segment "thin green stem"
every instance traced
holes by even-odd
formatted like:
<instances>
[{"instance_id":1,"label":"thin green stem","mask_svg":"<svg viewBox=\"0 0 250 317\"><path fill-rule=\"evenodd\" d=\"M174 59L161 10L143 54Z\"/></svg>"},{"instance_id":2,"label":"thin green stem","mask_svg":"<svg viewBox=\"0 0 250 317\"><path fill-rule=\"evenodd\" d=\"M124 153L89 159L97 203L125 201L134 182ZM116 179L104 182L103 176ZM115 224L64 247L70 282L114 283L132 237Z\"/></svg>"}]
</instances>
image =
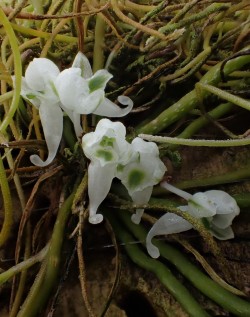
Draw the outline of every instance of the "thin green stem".
<instances>
[{"instance_id":1,"label":"thin green stem","mask_svg":"<svg viewBox=\"0 0 250 317\"><path fill-rule=\"evenodd\" d=\"M170 74L166 76L162 76L160 79L161 82L164 82L172 80L177 78L181 76L186 72L192 68L193 68L202 60L204 64L204 60L206 60L211 53L211 47L208 47L205 49L190 61L190 62L180 69L178 69L172 74Z\"/></svg>"},{"instance_id":2,"label":"thin green stem","mask_svg":"<svg viewBox=\"0 0 250 317\"><path fill-rule=\"evenodd\" d=\"M159 29L159 32L166 34L167 34L174 31L174 30L179 29L183 27L186 27L197 21L201 20L216 12L223 11L224 11L229 8L228 4L213 3L204 10L198 13L192 15L184 19L183 19L176 23L170 23L164 26Z\"/></svg>"},{"instance_id":3,"label":"thin green stem","mask_svg":"<svg viewBox=\"0 0 250 317\"><path fill-rule=\"evenodd\" d=\"M249 145L250 143L250 138L237 139L219 140L194 139L187 139L176 137L168 137L156 136L144 134L139 134L139 137L145 140L160 143L165 143L179 145L191 146L218 147L223 147L238 146L242 146Z\"/></svg>"},{"instance_id":4,"label":"thin green stem","mask_svg":"<svg viewBox=\"0 0 250 317\"><path fill-rule=\"evenodd\" d=\"M4 102L13 97L14 93L13 89L12 91L7 92L1 95L0 98L0 104L4 103Z\"/></svg>"},{"instance_id":5,"label":"thin green stem","mask_svg":"<svg viewBox=\"0 0 250 317\"><path fill-rule=\"evenodd\" d=\"M0 155L0 184L4 205L4 221L1 229L0 236L0 247L2 247L9 237L11 233L11 230L13 222L13 217L12 202L10 190L3 163L2 158Z\"/></svg>"},{"instance_id":6,"label":"thin green stem","mask_svg":"<svg viewBox=\"0 0 250 317\"><path fill-rule=\"evenodd\" d=\"M214 86L206 84L200 83L198 83L195 85L207 91L216 95L221 98L226 100L230 102L247 110L250 110L250 102L247 100L240 97L234 95L228 92L222 90Z\"/></svg>"},{"instance_id":7,"label":"thin green stem","mask_svg":"<svg viewBox=\"0 0 250 317\"><path fill-rule=\"evenodd\" d=\"M105 43L104 45L105 36L105 32L106 24L101 14L97 14L96 18L95 33L94 39L95 39L94 43L93 60L93 72L95 72L100 69L104 69L104 49Z\"/></svg>"},{"instance_id":8,"label":"thin green stem","mask_svg":"<svg viewBox=\"0 0 250 317\"><path fill-rule=\"evenodd\" d=\"M208 117L202 116L199 118L192 121L178 136L178 138L182 138L187 139L189 138L206 125L210 122L209 118L214 119L218 119L229 112L232 108L232 104L231 103L227 103L225 104L221 104L209 112L207 113Z\"/></svg>"},{"instance_id":9,"label":"thin green stem","mask_svg":"<svg viewBox=\"0 0 250 317\"><path fill-rule=\"evenodd\" d=\"M9 40L11 48L13 52L14 59L15 75L14 84L15 88L12 101L8 112L5 116L5 117L0 126L0 132L3 133L5 132L13 117L18 107L18 105L20 97L21 88L22 72L22 67L21 58L18 45L17 39L14 32L10 22L4 13L1 7L0 8L0 19L3 26L5 28L6 34Z\"/></svg>"},{"instance_id":10,"label":"thin green stem","mask_svg":"<svg viewBox=\"0 0 250 317\"><path fill-rule=\"evenodd\" d=\"M18 265L13 266L4 272L0 274L0 285L4 284L4 283L10 279L15 275L23 271L24 270L26 270L38 262L41 262L45 257L47 253L49 248L49 244L47 244L40 252L24 261L17 264Z\"/></svg>"},{"instance_id":11,"label":"thin green stem","mask_svg":"<svg viewBox=\"0 0 250 317\"><path fill-rule=\"evenodd\" d=\"M22 270L21 272L17 290L15 294L14 300L10 311L9 317L16 317L23 299L23 295L26 288L28 274L28 270ZM26 260L30 257L31 247L31 225L29 221L25 229L25 243L24 260ZM14 286L15 284L15 280L13 282Z\"/></svg>"},{"instance_id":12,"label":"thin green stem","mask_svg":"<svg viewBox=\"0 0 250 317\"><path fill-rule=\"evenodd\" d=\"M16 23L11 23L13 30L17 31L25 35L30 36L38 37L42 38L47 39L51 37L51 33L33 29L29 28L20 25L14 24ZM77 38L75 37L59 34L57 34L54 39L56 41L68 43L77 43Z\"/></svg>"}]
</instances>

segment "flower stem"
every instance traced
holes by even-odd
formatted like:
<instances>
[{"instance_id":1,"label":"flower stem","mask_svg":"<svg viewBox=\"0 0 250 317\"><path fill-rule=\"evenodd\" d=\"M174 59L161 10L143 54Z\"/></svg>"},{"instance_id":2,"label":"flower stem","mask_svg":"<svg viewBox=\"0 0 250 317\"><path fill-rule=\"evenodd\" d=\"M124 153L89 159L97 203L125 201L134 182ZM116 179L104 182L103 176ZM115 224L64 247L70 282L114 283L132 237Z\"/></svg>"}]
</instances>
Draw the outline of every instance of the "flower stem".
<instances>
[{"instance_id":1,"label":"flower stem","mask_svg":"<svg viewBox=\"0 0 250 317\"><path fill-rule=\"evenodd\" d=\"M40 252L24 261L17 264L18 265L13 266L7 270L0 274L0 285L1 285L7 281L15 275L23 271L24 270L26 270L38 262L40 262L43 260L47 253L49 248L49 244L47 244Z\"/></svg>"},{"instance_id":2,"label":"flower stem","mask_svg":"<svg viewBox=\"0 0 250 317\"><path fill-rule=\"evenodd\" d=\"M4 205L4 220L0 234L0 247L2 247L9 237L11 233L11 230L13 222L13 217L12 202L10 190L3 163L2 158L0 155L0 184Z\"/></svg>"},{"instance_id":3,"label":"flower stem","mask_svg":"<svg viewBox=\"0 0 250 317\"><path fill-rule=\"evenodd\" d=\"M165 143L177 145L193 146L218 147L243 146L248 145L250 144L250 138L235 139L219 140L194 139L187 139L176 137L168 137L156 136L145 134L139 134L138 136L143 139L146 140L161 143Z\"/></svg>"},{"instance_id":4,"label":"flower stem","mask_svg":"<svg viewBox=\"0 0 250 317\"><path fill-rule=\"evenodd\" d=\"M183 198L188 201L189 200L192 198L192 195L172 185L166 182L162 182L161 184L161 188L162 187L171 192Z\"/></svg>"},{"instance_id":5,"label":"flower stem","mask_svg":"<svg viewBox=\"0 0 250 317\"><path fill-rule=\"evenodd\" d=\"M0 126L0 132L3 133L5 132L13 117L17 109L20 97L21 88L22 72L22 67L21 58L18 45L17 39L14 32L10 22L4 13L1 7L0 8L0 17L1 23L2 23L5 30L10 43L11 48L13 52L14 59L15 73L15 88L12 101L8 112L5 116L5 117Z\"/></svg>"}]
</instances>

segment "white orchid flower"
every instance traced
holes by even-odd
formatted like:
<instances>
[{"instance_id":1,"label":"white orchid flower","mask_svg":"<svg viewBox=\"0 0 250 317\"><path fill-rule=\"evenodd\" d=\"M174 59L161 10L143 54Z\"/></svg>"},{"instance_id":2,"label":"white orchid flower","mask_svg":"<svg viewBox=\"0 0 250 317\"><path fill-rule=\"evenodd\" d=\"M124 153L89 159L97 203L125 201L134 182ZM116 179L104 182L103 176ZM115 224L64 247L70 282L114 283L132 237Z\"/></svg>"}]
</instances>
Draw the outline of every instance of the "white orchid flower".
<instances>
[{"instance_id":1,"label":"white orchid flower","mask_svg":"<svg viewBox=\"0 0 250 317\"><path fill-rule=\"evenodd\" d=\"M117 176L121 181L127 189L130 196L135 204L147 204L151 196L154 185L158 184L161 180L166 170L165 166L159 157L159 151L157 145L153 142L147 142L139 138L135 138L131 144L133 155L128 163L124 166L120 166L117 172ZM139 224L144 211L145 210L141 208L136 210L136 212L131 218L134 223Z\"/></svg>"},{"instance_id":2,"label":"white orchid flower","mask_svg":"<svg viewBox=\"0 0 250 317\"><path fill-rule=\"evenodd\" d=\"M125 139L126 131L125 126L119 122L112 122L107 119L101 119L97 125L95 132L91 132L83 136L82 141L83 150L85 154L91 161L91 162L88 168L88 184L89 206L89 222L93 224L99 223L103 220L103 216L100 214L96 214L98 207L108 194L113 179L116 175L117 166L120 164L125 165L131 156L131 146Z\"/></svg>"},{"instance_id":3,"label":"white orchid flower","mask_svg":"<svg viewBox=\"0 0 250 317\"><path fill-rule=\"evenodd\" d=\"M161 186L187 200L189 205L178 207L182 211L186 211L194 217L200 219L207 228L212 234L212 235L221 240L233 239L234 235L231 225L234 218L239 214L240 210L234 198L224 191L218 190L210 190L203 193L197 193L192 195L171 185L164 181ZM167 213L157 220L149 232L146 239L146 244L148 252L153 258L157 258L160 254L158 248L152 244L152 238L157 235L163 235L177 233L191 229L193 226L187 221L181 217L172 213Z\"/></svg>"},{"instance_id":4,"label":"white orchid flower","mask_svg":"<svg viewBox=\"0 0 250 317\"><path fill-rule=\"evenodd\" d=\"M65 70L60 73L58 68L51 60L44 58L35 58L28 66L22 81L21 95L39 109L39 113L44 133L44 135L48 148L48 158L43 162L38 155L32 155L30 159L32 163L38 166L45 166L51 163L55 156L61 140L63 127L63 110L65 111L73 123L76 135L79 137L82 133L82 128L80 122L80 115L93 113L99 115L114 117L120 117L129 113L133 106L132 100L125 96L119 96L118 101L122 104L128 106L122 109L105 97L104 89L112 76L109 72L103 69L98 71L93 75L90 64L86 56L79 52L75 58L71 68Z\"/></svg>"},{"instance_id":5,"label":"white orchid flower","mask_svg":"<svg viewBox=\"0 0 250 317\"><path fill-rule=\"evenodd\" d=\"M60 72L57 66L51 61L45 58L35 58L28 66L26 70L25 75L22 79L21 95L38 109L48 149L48 158L44 161L37 155L33 155L29 158L33 164L39 166L45 166L51 163L55 156L61 140L63 128L63 114L60 105L60 101L54 85L54 81Z\"/></svg>"},{"instance_id":6,"label":"white orchid flower","mask_svg":"<svg viewBox=\"0 0 250 317\"><path fill-rule=\"evenodd\" d=\"M120 117L124 116L130 112L133 106L133 102L129 97L123 96L118 96L118 101L122 104L128 106L123 109L119 107L114 103L105 97L105 88L107 83L113 76L108 71L103 69L99 70L93 75L90 64L86 56L80 52L76 56L71 68L62 71L56 79L55 84L57 90L64 110L69 116L75 125L78 124L78 128L74 127L78 134L81 131L78 131L81 114L88 114L92 113L97 115L111 117Z\"/></svg>"}]
</instances>

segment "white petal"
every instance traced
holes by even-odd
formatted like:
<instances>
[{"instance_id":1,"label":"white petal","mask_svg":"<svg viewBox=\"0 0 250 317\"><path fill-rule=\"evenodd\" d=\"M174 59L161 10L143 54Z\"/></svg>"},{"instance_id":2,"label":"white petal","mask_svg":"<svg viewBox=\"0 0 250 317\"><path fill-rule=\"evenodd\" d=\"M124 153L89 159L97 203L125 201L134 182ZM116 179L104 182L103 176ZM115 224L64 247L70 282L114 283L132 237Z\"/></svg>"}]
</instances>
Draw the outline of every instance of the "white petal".
<instances>
[{"instance_id":1,"label":"white petal","mask_svg":"<svg viewBox=\"0 0 250 317\"><path fill-rule=\"evenodd\" d=\"M90 93L87 81L81 77L81 70L78 68L70 68L62 71L55 81L55 86L58 92L59 97L63 107L71 110L77 113L82 114L88 114L93 113L102 101L104 97L104 90L100 89Z\"/></svg>"},{"instance_id":2,"label":"white petal","mask_svg":"<svg viewBox=\"0 0 250 317\"><path fill-rule=\"evenodd\" d=\"M81 115L75 112L73 112L72 120L72 124L73 123L76 136L79 137L82 135L83 131L81 124Z\"/></svg>"},{"instance_id":3,"label":"white petal","mask_svg":"<svg viewBox=\"0 0 250 317\"><path fill-rule=\"evenodd\" d=\"M95 132L91 132L83 136L82 140L82 144L83 150L85 154L89 159L94 160L99 160L102 165L113 163L123 163L126 158L128 158L130 151L129 143L125 139L125 135L126 131L125 127L122 123L118 122L113 122L107 119L101 119L97 125ZM103 158L99 155L102 151L103 154L107 153L111 159L103 161Z\"/></svg>"},{"instance_id":4,"label":"white petal","mask_svg":"<svg viewBox=\"0 0 250 317\"><path fill-rule=\"evenodd\" d=\"M100 89L99 89L86 96L81 96L79 101L78 104L75 105L74 111L80 114L88 114L95 113L95 111L102 101L103 101L104 97L104 91Z\"/></svg>"},{"instance_id":5,"label":"white petal","mask_svg":"<svg viewBox=\"0 0 250 317\"><path fill-rule=\"evenodd\" d=\"M44 58L34 58L34 59L28 66L25 73L25 78L29 87L34 90L39 91L44 91L46 86L47 85L49 81L53 80L57 77L60 72L58 68L51 60Z\"/></svg>"},{"instance_id":6,"label":"white petal","mask_svg":"<svg viewBox=\"0 0 250 317\"><path fill-rule=\"evenodd\" d=\"M139 224L143 215L144 211L144 209L136 209L135 215L134 213L131 217L131 221L136 224Z\"/></svg>"},{"instance_id":7,"label":"white petal","mask_svg":"<svg viewBox=\"0 0 250 317\"><path fill-rule=\"evenodd\" d=\"M48 157L46 161L42 161L38 155L31 155L30 158L31 162L35 165L43 167L51 163L55 157L62 137L63 125L63 114L61 109L58 104L52 104L42 103L39 109L39 113L46 143L48 148Z\"/></svg>"},{"instance_id":8,"label":"white petal","mask_svg":"<svg viewBox=\"0 0 250 317\"><path fill-rule=\"evenodd\" d=\"M105 168L101 167L99 163L95 161L95 163L91 162L88 168L88 184L89 206L89 222L93 224L99 223L103 220L103 216L100 214L96 214L98 208L107 195L110 189L112 181L114 177L116 165L111 165L105 166Z\"/></svg>"},{"instance_id":9,"label":"white petal","mask_svg":"<svg viewBox=\"0 0 250 317\"><path fill-rule=\"evenodd\" d=\"M107 119L104 118L99 121L96 127L96 133L105 134L108 129L110 129L114 130L116 135L120 138L124 139L126 135L126 129L124 125L120 122L112 122L111 120Z\"/></svg>"},{"instance_id":10,"label":"white petal","mask_svg":"<svg viewBox=\"0 0 250 317\"><path fill-rule=\"evenodd\" d=\"M206 191L205 193L209 199L213 201L216 205L217 206L217 210L216 213L219 214L229 214L233 213L234 215L235 216L239 214L240 212L240 208L239 208L235 199L227 193L221 190L208 190L210 191Z\"/></svg>"},{"instance_id":11,"label":"white petal","mask_svg":"<svg viewBox=\"0 0 250 317\"><path fill-rule=\"evenodd\" d=\"M141 153L147 154L151 154L153 156L159 156L159 150L157 146L154 142L149 142L145 141L142 139L138 137L137 137L132 141L132 145L135 151L137 151Z\"/></svg>"},{"instance_id":12,"label":"white petal","mask_svg":"<svg viewBox=\"0 0 250 317\"><path fill-rule=\"evenodd\" d=\"M66 108L61 104L61 107L63 110L68 116L72 122L73 123L76 136L79 137L82 135L83 131L83 130L80 123L81 119L81 115L77 113L73 112L73 111Z\"/></svg>"},{"instance_id":13,"label":"white petal","mask_svg":"<svg viewBox=\"0 0 250 317\"><path fill-rule=\"evenodd\" d=\"M166 170L166 168L162 161L159 158L159 151L156 144L152 142L147 142L139 138L135 138L132 142L131 146L134 153L131 157L129 162L125 166L122 170L118 170L117 176L122 182L127 189L130 195L134 192L142 191L147 187L155 185L160 182Z\"/></svg>"},{"instance_id":14,"label":"white petal","mask_svg":"<svg viewBox=\"0 0 250 317\"><path fill-rule=\"evenodd\" d=\"M157 146L154 142L149 142L145 141L138 137L136 137L132 142L131 144L133 151L139 153L139 159L138 161L141 166L146 170L148 174L152 174L150 175L152 185L154 185L158 183L162 178L166 170L166 168L162 161L160 160L159 155L159 150Z\"/></svg>"},{"instance_id":15,"label":"white petal","mask_svg":"<svg viewBox=\"0 0 250 317\"><path fill-rule=\"evenodd\" d=\"M22 77L21 93L20 93L22 97L29 101L32 104L37 108L39 108L41 101L40 96L41 98L41 93L38 92L31 89L28 85L25 78L26 77Z\"/></svg>"},{"instance_id":16,"label":"white petal","mask_svg":"<svg viewBox=\"0 0 250 317\"><path fill-rule=\"evenodd\" d=\"M132 110L133 106L133 101L128 97L123 96L119 96L118 99L119 102L124 105L128 105L127 106L126 108L121 108L111 101L109 99L105 98L104 99L98 107L93 113L97 115L105 116L110 117L122 117L126 115Z\"/></svg>"},{"instance_id":17,"label":"white petal","mask_svg":"<svg viewBox=\"0 0 250 317\"><path fill-rule=\"evenodd\" d=\"M86 82L81 76L81 70L78 68L71 68L63 71L58 75L55 81L55 86L58 92L58 93L60 100L64 107L68 109L75 110L75 108L79 105L81 98L88 95L89 93L88 87Z\"/></svg>"},{"instance_id":18,"label":"white petal","mask_svg":"<svg viewBox=\"0 0 250 317\"><path fill-rule=\"evenodd\" d=\"M91 66L88 59L83 53L79 52L78 52L73 62L72 67L73 68L80 68L81 70L81 77L83 77L85 79L89 78L93 75L92 71Z\"/></svg>"},{"instance_id":19,"label":"white petal","mask_svg":"<svg viewBox=\"0 0 250 317\"><path fill-rule=\"evenodd\" d=\"M153 186L150 186L141 191L134 192L131 194L130 195L132 199L135 204L147 204L151 196L153 188ZM144 209L136 209L136 213L131 216L131 220L136 224L139 224L141 220L141 218L144 212Z\"/></svg>"},{"instance_id":20,"label":"white petal","mask_svg":"<svg viewBox=\"0 0 250 317\"><path fill-rule=\"evenodd\" d=\"M208 197L207 197L206 193L198 192L193 195L191 199L189 199L188 204L188 212L194 217L199 218L206 217L210 217L216 214L216 209L217 211L216 204Z\"/></svg>"},{"instance_id":21,"label":"white petal","mask_svg":"<svg viewBox=\"0 0 250 317\"><path fill-rule=\"evenodd\" d=\"M221 229L224 229L228 227L232 224L233 219L235 218L235 214L233 213L229 214L216 214L214 217L213 215L212 224L215 226Z\"/></svg>"},{"instance_id":22,"label":"white petal","mask_svg":"<svg viewBox=\"0 0 250 317\"><path fill-rule=\"evenodd\" d=\"M231 227L231 226L224 228L219 228L215 226L211 225L211 228L210 226L209 230L212 234L214 236L218 239L221 240L226 240L234 238L234 233Z\"/></svg>"},{"instance_id":23,"label":"white petal","mask_svg":"<svg viewBox=\"0 0 250 317\"><path fill-rule=\"evenodd\" d=\"M146 245L148 253L149 253L152 258L157 258L161 255L158 248L152 244L152 238L157 235L165 235L169 234L178 233L192 229L192 225L184 219L177 215L172 213L167 213L158 219L149 232L146 239Z\"/></svg>"}]
</instances>

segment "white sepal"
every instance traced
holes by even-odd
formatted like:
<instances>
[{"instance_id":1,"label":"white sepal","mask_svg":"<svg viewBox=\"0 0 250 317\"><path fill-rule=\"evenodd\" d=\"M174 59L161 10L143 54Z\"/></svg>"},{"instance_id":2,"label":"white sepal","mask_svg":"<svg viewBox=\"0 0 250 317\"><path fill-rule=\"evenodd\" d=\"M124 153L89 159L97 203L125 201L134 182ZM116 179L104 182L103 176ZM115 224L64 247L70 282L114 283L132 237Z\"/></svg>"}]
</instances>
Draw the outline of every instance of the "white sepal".
<instances>
[{"instance_id":1,"label":"white sepal","mask_svg":"<svg viewBox=\"0 0 250 317\"><path fill-rule=\"evenodd\" d=\"M134 203L137 204L147 204L152 194L153 186L149 186L144 189L145 190L139 191L137 191L131 194L131 197ZM141 218L144 212L144 209L140 208L141 209L136 209L136 213L131 216L131 220L136 224L139 224L141 220Z\"/></svg>"},{"instance_id":2,"label":"white sepal","mask_svg":"<svg viewBox=\"0 0 250 317\"><path fill-rule=\"evenodd\" d=\"M35 165L43 167L51 163L54 158L56 154L62 137L63 125L63 114L58 104L48 104L45 102L40 105L39 109L39 113L46 143L48 148L48 156L46 160L42 161L38 155L31 155L30 158L31 162Z\"/></svg>"},{"instance_id":3,"label":"white sepal","mask_svg":"<svg viewBox=\"0 0 250 317\"><path fill-rule=\"evenodd\" d=\"M151 243L154 236L159 235L166 235L171 234L178 233L192 229L192 225L187 221L181 217L175 214L171 213L166 213L166 214L159 218L152 227L149 232L146 238L146 244L147 250L149 254L152 258L158 258L160 255L159 249Z\"/></svg>"},{"instance_id":4,"label":"white sepal","mask_svg":"<svg viewBox=\"0 0 250 317\"><path fill-rule=\"evenodd\" d=\"M111 101L109 99L105 98L103 100L93 113L97 115L99 115L109 117L122 117L126 115L132 110L133 106L133 101L128 97L124 96L120 96L119 95L118 100L122 105L127 105L127 107L125 108L121 108Z\"/></svg>"},{"instance_id":5,"label":"white sepal","mask_svg":"<svg viewBox=\"0 0 250 317\"><path fill-rule=\"evenodd\" d=\"M110 164L104 167L105 169L101 166L99 162L95 161L95 162L92 161L88 168L88 184L89 206L89 222L93 224L97 224L103 221L103 216L100 214L96 214L99 206L107 195L110 189L112 181L114 177L116 166L115 164Z\"/></svg>"},{"instance_id":6,"label":"white sepal","mask_svg":"<svg viewBox=\"0 0 250 317\"><path fill-rule=\"evenodd\" d=\"M78 52L72 64L72 68L80 68L81 70L81 78L82 76L85 80L86 79L92 76L93 74L91 67L91 66L88 59L82 52Z\"/></svg>"}]
</instances>

